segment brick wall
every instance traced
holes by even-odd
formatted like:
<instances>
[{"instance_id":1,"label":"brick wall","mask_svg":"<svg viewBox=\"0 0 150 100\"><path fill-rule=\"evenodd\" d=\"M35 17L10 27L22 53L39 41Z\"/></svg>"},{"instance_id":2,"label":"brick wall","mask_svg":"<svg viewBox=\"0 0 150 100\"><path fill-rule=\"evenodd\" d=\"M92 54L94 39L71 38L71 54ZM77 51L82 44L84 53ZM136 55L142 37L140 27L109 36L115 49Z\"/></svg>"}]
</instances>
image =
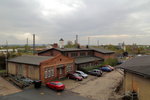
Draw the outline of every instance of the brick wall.
<instances>
[{"instance_id":1,"label":"brick wall","mask_svg":"<svg viewBox=\"0 0 150 100\"><path fill-rule=\"evenodd\" d=\"M94 54L94 56L103 58L105 60L109 58L115 58L115 54L103 54L95 51Z\"/></svg>"},{"instance_id":2,"label":"brick wall","mask_svg":"<svg viewBox=\"0 0 150 100\"><path fill-rule=\"evenodd\" d=\"M62 53L56 50L52 49L50 50L49 51L38 54L40 56L55 56Z\"/></svg>"},{"instance_id":3,"label":"brick wall","mask_svg":"<svg viewBox=\"0 0 150 100\"><path fill-rule=\"evenodd\" d=\"M72 65L73 63L72 69L73 67L72 72L76 71L75 70L74 59L70 58L67 57L62 55L59 55L49 60L42 62L41 63L40 71L41 69L40 73L40 77L43 83L45 83L53 79L61 77L65 77L67 74L66 69L66 65L71 63ZM50 68L53 67L54 69L54 76L52 77L47 78L43 77L45 76L45 70L46 68ZM63 71L62 75L60 75L58 76L59 69L58 66L61 65L63 66Z\"/></svg>"}]
</instances>

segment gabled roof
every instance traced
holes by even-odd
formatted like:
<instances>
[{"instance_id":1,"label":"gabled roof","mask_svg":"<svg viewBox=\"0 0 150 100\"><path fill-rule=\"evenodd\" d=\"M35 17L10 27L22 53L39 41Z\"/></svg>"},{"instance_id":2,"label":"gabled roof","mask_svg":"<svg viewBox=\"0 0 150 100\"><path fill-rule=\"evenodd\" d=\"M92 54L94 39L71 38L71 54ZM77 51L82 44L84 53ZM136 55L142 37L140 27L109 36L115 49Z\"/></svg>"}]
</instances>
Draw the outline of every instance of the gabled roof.
<instances>
[{"instance_id":1,"label":"gabled roof","mask_svg":"<svg viewBox=\"0 0 150 100\"><path fill-rule=\"evenodd\" d=\"M92 50L103 53L114 53L114 51L109 50L101 48L91 48Z\"/></svg>"},{"instance_id":2,"label":"gabled roof","mask_svg":"<svg viewBox=\"0 0 150 100\"><path fill-rule=\"evenodd\" d=\"M141 57L136 57L129 60L118 66L116 67L122 68L129 72L141 75L145 77L149 77L150 79L150 56L139 56Z\"/></svg>"},{"instance_id":3,"label":"gabled roof","mask_svg":"<svg viewBox=\"0 0 150 100\"><path fill-rule=\"evenodd\" d=\"M100 48L52 48L50 49L49 49L39 52L39 54L53 49L57 50L61 52L65 52L78 51L95 51L100 52L105 54L106 52L106 54L109 53L114 53L114 51L112 51Z\"/></svg>"},{"instance_id":4,"label":"gabled roof","mask_svg":"<svg viewBox=\"0 0 150 100\"><path fill-rule=\"evenodd\" d=\"M12 62L25 64L38 65L40 65L40 62L53 58L52 56L39 56L27 55L23 55L25 56L21 56L9 59L8 62Z\"/></svg>"},{"instance_id":5,"label":"gabled roof","mask_svg":"<svg viewBox=\"0 0 150 100\"><path fill-rule=\"evenodd\" d=\"M92 57L88 56L90 57L87 56L85 57L76 57L75 59L75 63L78 64L90 62L94 61L103 60L102 58L96 57L90 56Z\"/></svg>"}]
</instances>

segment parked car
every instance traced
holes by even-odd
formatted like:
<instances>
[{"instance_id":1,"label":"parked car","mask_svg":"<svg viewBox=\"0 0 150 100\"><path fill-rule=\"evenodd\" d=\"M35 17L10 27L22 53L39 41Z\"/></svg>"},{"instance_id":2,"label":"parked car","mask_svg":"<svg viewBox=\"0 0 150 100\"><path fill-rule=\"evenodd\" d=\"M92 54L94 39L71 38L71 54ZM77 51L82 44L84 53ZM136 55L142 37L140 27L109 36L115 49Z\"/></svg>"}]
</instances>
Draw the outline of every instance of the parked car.
<instances>
[{"instance_id":1,"label":"parked car","mask_svg":"<svg viewBox=\"0 0 150 100\"><path fill-rule=\"evenodd\" d=\"M114 67L113 67L109 65L105 65L105 67L109 67L110 69L114 70Z\"/></svg>"},{"instance_id":2,"label":"parked car","mask_svg":"<svg viewBox=\"0 0 150 100\"><path fill-rule=\"evenodd\" d=\"M74 73L70 73L66 76L70 79L74 79L80 81L84 80L83 79L82 76L78 75L80 74Z\"/></svg>"},{"instance_id":3,"label":"parked car","mask_svg":"<svg viewBox=\"0 0 150 100\"><path fill-rule=\"evenodd\" d=\"M106 72L111 72L113 70L108 67L100 67L99 69Z\"/></svg>"},{"instance_id":4,"label":"parked car","mask_svg":"<svg viewBox=\"0 0 150 100\"><path fill-rule=\"evenodd\" d=\"M47 82L46 85L48 87L55 90L64 90L65 89L65 85L62 83L58 81L54 81L50 82Z\"/></svg>"},{"instance_id":5,"label":"parked car","mask_svg":"<svg viewBox=\"0 0 150 100\"><path fill-rule=\"evenodd\" d=\"M81 71L77 71L74 73L76 73L83 77L83 78L87 78L88 76L88 75Z\"/></svg>"},{"instance_id":6,"label":"parked car","mask_svg":"<svg viewBox=\"0 0 150 100\"><path fill-rule=\"evenodd\" d=\"M100 77L101 75L102 77L102 71L98 69L94 69L90 71L88 71L89 74Z\"/></svg>"}]
</instances>

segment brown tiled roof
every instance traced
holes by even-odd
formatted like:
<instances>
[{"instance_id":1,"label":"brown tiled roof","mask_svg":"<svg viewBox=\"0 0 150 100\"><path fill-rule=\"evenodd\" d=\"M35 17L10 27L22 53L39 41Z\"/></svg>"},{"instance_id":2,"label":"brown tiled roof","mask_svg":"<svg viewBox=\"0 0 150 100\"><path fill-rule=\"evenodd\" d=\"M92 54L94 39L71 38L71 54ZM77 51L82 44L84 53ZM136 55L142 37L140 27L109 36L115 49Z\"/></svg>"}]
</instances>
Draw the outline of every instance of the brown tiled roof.
<instances>
[{"instance_id":1,"label":"brown tiled roof","mask_svg":"<svg viewBox=\"0 0 150 100\"><path fill-rule=\"evenodd\" d=\"M40 62L47 60L54 57L50 56L37 56L27 55L23 55L25 56L21 56L9 59L8 62L12 62L16 63L27 64L36 65L40 65Z\"/></svg>"}]
</instances>

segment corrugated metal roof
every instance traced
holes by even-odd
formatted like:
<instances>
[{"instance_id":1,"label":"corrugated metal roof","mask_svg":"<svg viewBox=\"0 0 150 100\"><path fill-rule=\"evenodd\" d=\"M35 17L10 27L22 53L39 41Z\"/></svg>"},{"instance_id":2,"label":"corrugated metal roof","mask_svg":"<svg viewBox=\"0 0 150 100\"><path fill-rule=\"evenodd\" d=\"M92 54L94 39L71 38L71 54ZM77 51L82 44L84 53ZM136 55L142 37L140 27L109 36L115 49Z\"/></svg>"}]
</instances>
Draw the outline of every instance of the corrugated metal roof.
<instances>
[{"instance_id":1,"label":"corrugated metal roof","mask_svg":"<svg viewBox=\"0 0 150 100\"><path fill-rule=\"evenodd\" d=\"M121 68L122 68L126 70L127 71L129 71L133 73L141 75L148 76L150 77L150 56L139 56L141 57L136 57L129 60L118 66L116 67Z\"/></svg>"},{"instance_id":2,"label":"corrugated metal roof","mask_svg":"<svg viewBox=\"0 0 150 100\"><path fill-rule=\"evenodd\" d=\"M54 57L50 56L37 56L27 55L23 55L25 56L21 56L9 59L8 62L22 63L25 64L38 65L40 65L40 62L47 60Z\"/></svg>"},{"instance_id":3,"label":"corrugated metal roof","mask_svg":"<svg viewBox=\"0 0 150 100\"><path fill-rule=\"evenodd\" d=\"M96 57L78 57L76 58L75 59L75 63L78 64L90 62L99 60L103 60L103 59Z\"/></svg>"}]
</instances>

